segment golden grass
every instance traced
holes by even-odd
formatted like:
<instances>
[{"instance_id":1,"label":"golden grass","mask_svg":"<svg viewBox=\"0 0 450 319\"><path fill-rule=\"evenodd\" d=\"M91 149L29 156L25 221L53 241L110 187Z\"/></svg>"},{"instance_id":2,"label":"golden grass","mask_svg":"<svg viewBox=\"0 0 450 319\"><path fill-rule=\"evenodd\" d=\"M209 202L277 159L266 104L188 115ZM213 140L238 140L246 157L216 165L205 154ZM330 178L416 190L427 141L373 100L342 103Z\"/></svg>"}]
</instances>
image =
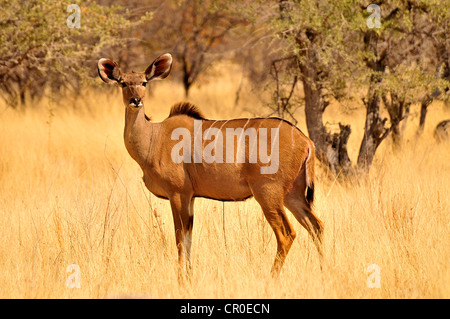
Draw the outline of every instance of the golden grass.
<instances>
[{"instance_id":1,"label":"golden grass","mask_svg":"<svg viewBox=\"0 0 450 319\"><path fill-rule=\"evenodd\" d=\"M417 105L413 110L402 150L393 152L389 141L383 143L369 175L357 181L339 183L329 179L318 169L315 210L325 224L324 263L321 271L315 248L304 229L287 213L298 234L278 281L271 278L270 271L276 247L275 238L256 202L225 203L225 225L221 202L201 199L196 200L193 242L193 274L191 283L184 286L178 284L176 251L171 213L168 202L151 196L143 184L140 168L127 154L122 138L124 111L118 89L107 92L105 85L96 92L88 92L75 110L63 102L50 104L49 99L23 111L0 108L0 298L97 298L121 296L167 298L450 298L450 261L449 144L437 144L432 137L432 130L440 119L450 117L449 110L437 101L430 108L426 131L418 142L413 133L417 124ZM208 117L227 118L245 115L240 107L234 107L234 94L239 78L229 76L193 89L191 101L196 102ZM146 101L146 111L155 120L162 120L168 113L170 105L183 98L181 87L167 80L155 85ZM330 121L351 122L353 131L349 144L352 159L356 158L364 122L362 110L345 115L335 106L326 111ZM367 266L377 264L381 271L381 288L367 288ZM71 274L66 268L76 263L81 269L81 288L68 288L66 282ZM253 96L243 94L241 105L250 105L256 114L268 114ZM299 127L305 132L304 118L299 109Z\"/></svg>"}]
</instances>

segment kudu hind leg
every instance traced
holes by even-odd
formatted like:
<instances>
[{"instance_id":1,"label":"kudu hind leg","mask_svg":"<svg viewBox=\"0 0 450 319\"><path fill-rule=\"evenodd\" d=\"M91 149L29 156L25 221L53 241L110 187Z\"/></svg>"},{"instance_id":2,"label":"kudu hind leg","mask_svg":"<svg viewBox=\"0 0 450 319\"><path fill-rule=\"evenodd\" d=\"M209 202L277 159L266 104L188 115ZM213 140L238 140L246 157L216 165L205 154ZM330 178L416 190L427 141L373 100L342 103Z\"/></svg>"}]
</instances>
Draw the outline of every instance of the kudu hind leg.
<instances>
[{"instance_id":1,"label":"kudu hind leg","mask_svg":"<svg viewBox=\"0 0 450 319\"><path fill-rule=\"evenodd\" d=\"M322 251L323 225L322 221L315 215L311 207L304 197L292 194L288 194L285 198L284 202L285 206L289 209L300 224L308 231L317 247L319 253L322 257Z\"/></svg>"},{"instance_id":2,"label":"kudu hind leg","mask_svg":"<svg viewBox=\"0 0 450 319\"><path fill-rule=\"evenodd\" d=\"M277 250L273 266L271 272L274 277L278 276L288 253L296 236L296 232L286 216L281 199L272 199L268 196L263 196L261 193L260 196L255 195L255 198L261 206L265 217L273 230L277 241Z\"/></svg>"},{"instance_id":3,"label":"kudu hind leg","mask_svg":"<svg viewBox=\"0 0 450 319\"><path fill-rule=\"evenodd\" d=\"M189 274L191 274L192 269L191 258L192 235L193 230L194 210L194 204L195 198L193 197L190 202L189 211L189 219L187 227L187 231L185 235L185 245L187 260L187 269Z\"/></svg>"}]
</instances>

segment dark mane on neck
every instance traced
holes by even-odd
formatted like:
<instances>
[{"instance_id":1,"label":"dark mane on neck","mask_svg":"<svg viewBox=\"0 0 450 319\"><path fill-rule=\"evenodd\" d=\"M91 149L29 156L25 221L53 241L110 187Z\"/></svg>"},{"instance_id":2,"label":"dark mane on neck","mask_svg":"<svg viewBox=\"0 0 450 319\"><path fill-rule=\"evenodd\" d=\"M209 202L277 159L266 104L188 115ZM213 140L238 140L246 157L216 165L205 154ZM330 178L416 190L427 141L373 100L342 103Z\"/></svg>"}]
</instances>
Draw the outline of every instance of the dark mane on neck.
<instances>
[{"instance_id":1,"label":"dark mane on neck","mask_svg":"<svg viewBox=\"0 0 450 319\"><path fill-rule=\"evenodd\" d=\"M199 119L200 120L205 119L201 112L194 104L187 102L181 102L173 105L170 111L169 117L172 117L178 115L186 115L195 119Z\"/></svg>"}]
</instances>

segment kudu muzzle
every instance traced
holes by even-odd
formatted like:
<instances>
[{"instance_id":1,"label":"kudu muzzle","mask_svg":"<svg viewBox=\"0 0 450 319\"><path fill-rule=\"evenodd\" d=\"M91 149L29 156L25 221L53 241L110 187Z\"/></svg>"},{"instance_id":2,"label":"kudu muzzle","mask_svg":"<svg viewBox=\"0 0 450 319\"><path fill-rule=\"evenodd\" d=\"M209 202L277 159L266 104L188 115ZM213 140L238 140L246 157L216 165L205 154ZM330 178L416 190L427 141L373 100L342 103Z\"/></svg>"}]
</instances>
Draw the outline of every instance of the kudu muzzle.
<instances>
[{"instance_id":1,"label":"kudu muzzle","mask_svg":"<svg viewBox=\"0 0 450 319\"><path fill-rule=\"evenodd\" d=\"M135 107L139 107L143 105L142 102L142 101L140 97L132 97L130 100L129 105Z\"/></svg>"}]
</instances>

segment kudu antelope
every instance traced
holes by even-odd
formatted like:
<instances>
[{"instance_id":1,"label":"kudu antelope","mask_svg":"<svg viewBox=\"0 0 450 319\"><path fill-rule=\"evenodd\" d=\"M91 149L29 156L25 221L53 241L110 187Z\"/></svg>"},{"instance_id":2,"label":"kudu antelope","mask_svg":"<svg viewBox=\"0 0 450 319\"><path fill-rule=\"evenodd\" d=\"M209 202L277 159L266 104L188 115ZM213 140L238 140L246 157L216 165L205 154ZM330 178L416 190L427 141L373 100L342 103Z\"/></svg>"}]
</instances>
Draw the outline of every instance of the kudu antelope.
<instances>
[{"instance_id":1,"label":"kudu antelope","mask_svg":"<svg viewBox=\"0 0 450 319\"><path fill-rule=\"evenodd\" d=\"M168 199L172 209L179 263L180 276L191 268L190 260L195 198L200 197L224 201L241 201L253 196L260 205L267 220L275 233L277 244L277 251L272 270L273 275L277 277L295 237L296 233L285 213L284 206L288 208L304 228L310 233L320 252L320 244L323 227L321 221L316 217L311 208L314 196L314 169L315 151L313 142L296 127L287 121L277 118L257 118L222 120L205 119L197 108L189 103L178 103L172 107L169 117L160 123L154 123L145 115L143 102L147 83L153 80L164 79L169 75L172 65L172 57L169 53L159 56L143 73L122 73L115 62L103 58L98 61L98 74L104 82L122 87L123 99L125 106L125 119L124 138L126 148L131 156L142 168L144 183L151 193L160 198ZM199 161L199 155L197 151L188 154L184 161L175 161L173 157L174 150L179 142L174 136L174 132L180 129L194 137L187 143L194 149L198 148L195 135L201 135L202 141L210 139L215 135L214 144L219 136L224 136L230 132L239 133L232 137L231 144L216 146L215 155L228 153L226 162L217 157L217 161ZM255 145L251 145L249 132L257 132L258 139L253 139L253 144L259 141L260 156L264 138L268 139L269 129L272 137L267 142L272 152L278 151L277 157L271 157L271 161L277 160L274 172L263 174L262 170L268 162L252 159L251 152L255 150ZM201 121L200 130L195 128L196 122ZM235 153L241 151L239 158ZM200 153L205 145L201 145ZM229 156L230 148L233 153Z\"/></svg>"}]
</instances>

